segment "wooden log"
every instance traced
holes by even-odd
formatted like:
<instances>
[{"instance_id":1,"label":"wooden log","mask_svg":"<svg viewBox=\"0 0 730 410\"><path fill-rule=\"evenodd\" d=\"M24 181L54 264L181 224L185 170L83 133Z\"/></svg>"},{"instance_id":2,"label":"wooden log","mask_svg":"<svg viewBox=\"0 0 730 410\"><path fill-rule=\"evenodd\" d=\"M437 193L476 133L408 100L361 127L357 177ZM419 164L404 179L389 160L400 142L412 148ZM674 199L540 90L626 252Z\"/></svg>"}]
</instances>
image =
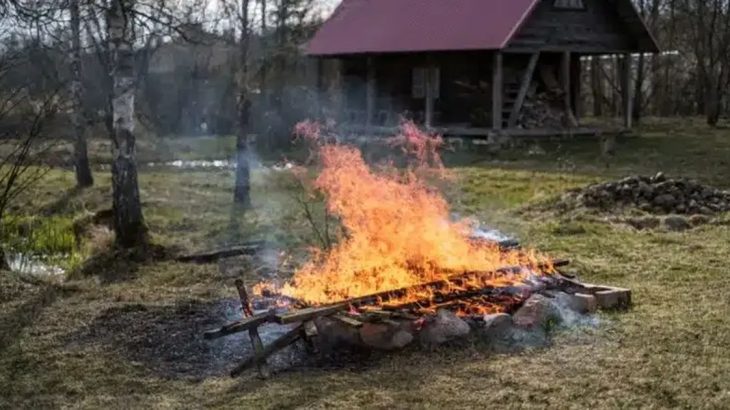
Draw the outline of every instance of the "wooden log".
<instances>
[{"instance_id":1,"label":"wooden log","mask_svg":"<svg viewBox=\"0 0 730 410\"><path fill-rule=\"evenodd\" d=\"M211 263L221 259L244 255L255 255L259 250L265 246L266 242L262 241L257 241L242 245L225 248L187 255L178 256L175 261L186 263L195 263L202 264Z\"/></svg>"},{"instance_id":2,"label":"wooden log","mask_svg":"<svg viewBox=\"0 0 730 410\"><path fill-rule=\"evenodd\" d=\"M341 313L339 313L334 315L331 317L349 326L354 328L358 328L362 326L364 324L363 322L351 317Z\"/></svg>"},{"instance_id":3,"label":"wooden log","mask_svg":"<svg viewBox=\"0 0 730 410\"><path fill-rule=\"evenodd\" d=\"M254 316L248 317L238 322L233 323L216 330L209 331L204 333L204 339L208 340L212 340L238 333L250 330L268 322L274 322L274 316L273 312L266 312Z\"/></svg>"},{"instance_id":4,"label":"wooden log","mask_svg":"<svg viewBox=\"0 0 730 410\"><path fill-rule=\"evenodd\" d=\"M237 377L247 370L255 366L257 362L264 361L278 351L294 343L302 337L303 328L301 324L276 340L269 345L262 349L260 353L252 357L250 357L230 372L231 377Z\"/></svg>"},{"instance_id":5,"label":"wooden log","mask_svg":"<svg viewBox=\"0 0 730 410\"><path fill-rule=\"evenodd\" d=\"M349 309L349 303L338 303L338 304L319 307L313 307L275 315L276 322L280 324L287 324L312 320L322 316L329 316L337 312Z\"/></svg>"},{"instance_id":6,"label":"wooden log","mask_svg":"<svg viewBox=\"0 0 730 410\"><path fill-rule=\"evenodd\" d=\"M394 290L386 291L375 294L352 299L325 306L309 308L275 315L275 319L277 323L284 324L307 321L323 316L329 316L337 312L343 311L353 307L357 308L362 306L386 303L390 300L400 298L411 292L422 290L430 290L436 292L440 289L449 289L456 285L471 282L475 277L518 272L522 267L506 267L489 272L471 272L456 274L447 279ZM565 266L571 262L568 260L553 260L550 265L554 267ZM544 268L547 266L543 265L539 268ZM478 289L477 291L481 291L485 289ZM486 288L487 291L492 288Z\"/></svg>"},{"instance_id":7,"label":"wooden log","mask_svg":"<svg viewBox=\"0 0 730 410\"><path fill-rule=\"evenodd\" d=\"M528 63L528 65L524 74L520 88L511 113L508 122L508 128L515 128L517 121L528 91L540 56L540 52L539 51L532 54Z\"/></svg>"},{"instance_id":8,"label":"wooden log","mask_svg":"<svg viewBox=\"0 0 730 410\"><path fill-rule=\"evenodd\" d=\"M254 353L254 363L257 365L259 377L265 379L270 376L270 372L266 364L265 359L262 355L264 350L263 343L258 332L258 326L254 327L250 327L248 331ZM249 298L243 281L239 279L234 282L238 291L243 311L245 316L253 316L253 312Z\"/></svg>"}]
</instances>

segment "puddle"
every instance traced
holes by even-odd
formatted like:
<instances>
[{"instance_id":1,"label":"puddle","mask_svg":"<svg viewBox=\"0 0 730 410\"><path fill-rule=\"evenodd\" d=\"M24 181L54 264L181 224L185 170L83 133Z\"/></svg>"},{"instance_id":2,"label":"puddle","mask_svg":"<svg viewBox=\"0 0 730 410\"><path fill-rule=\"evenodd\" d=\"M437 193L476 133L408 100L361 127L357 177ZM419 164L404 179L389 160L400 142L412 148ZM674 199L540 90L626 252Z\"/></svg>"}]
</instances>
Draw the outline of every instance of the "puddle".
<instances>
[{"instance_id":1,"label":"puddle","mask_svg":"<svg viewBox=\"0 0 730 410\"><path fill-rule=\"evenodd\" d=\"M15 252L8 252L5 256L6 261L11 270L16 273L42 278L47 277L55 277L64 275L66 273L64 269L54 265L47 260L50 258Z\"/></svg>"}]
</instances>

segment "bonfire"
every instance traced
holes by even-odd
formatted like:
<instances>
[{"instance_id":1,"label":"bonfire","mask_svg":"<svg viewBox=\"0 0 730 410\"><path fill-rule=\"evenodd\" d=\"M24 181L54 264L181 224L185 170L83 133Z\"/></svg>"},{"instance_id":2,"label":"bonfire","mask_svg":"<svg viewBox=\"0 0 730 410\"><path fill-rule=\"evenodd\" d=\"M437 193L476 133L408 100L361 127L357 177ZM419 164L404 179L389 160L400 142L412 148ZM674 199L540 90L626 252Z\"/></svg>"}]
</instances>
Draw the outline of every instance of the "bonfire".
<instances>
[{"instance_id":1,"label":"bonfire","mask_svg":"<svg viewBox=\"0 0 730 410\"><path fill-rule=\"evenodd\" d=\"M316 163L318 174L310 186L325 198L327 211L341 223L341 234L332 247L312 249L310 258L288 280L261 282L254 287L254 298L250 299L242 281L236 282L246 318L241 321L207 333L206 338L213 339L244 331L249 331L256 355L237 367L231 374L236 375L255 364L264 375L265 358L301 338L314 350L319 339L388 350L404 347L419 337L426 344L441 343L471 331L467 321L489 328L518 325L525 329L540 329L557 314L546 313L558 309L544 294L581 313L591 312L599 305L607 308L629 305L629 290L582 284L565 276L557 270L568 261L556 261L539 252L510 243L487 240L474 234L477 223L469 219L454 219L448 202L431 181L437 179L456 180L445 168L439 154L444 141L438 136L427 134L411 123L403 123L399 135L386 141L387 147L406 156L408 166L397 168L391 163L368 165L357 147L341 143L320 124L305 121L296 127L295 134L313 147L309 162ZM258 333L258 326L272 322L284 325L297 324L291 331L264 349ZM305 168L291 169L301 178L308 174ZM545 293L559 289L559 294Z\"/></svg>"}]
</instances>

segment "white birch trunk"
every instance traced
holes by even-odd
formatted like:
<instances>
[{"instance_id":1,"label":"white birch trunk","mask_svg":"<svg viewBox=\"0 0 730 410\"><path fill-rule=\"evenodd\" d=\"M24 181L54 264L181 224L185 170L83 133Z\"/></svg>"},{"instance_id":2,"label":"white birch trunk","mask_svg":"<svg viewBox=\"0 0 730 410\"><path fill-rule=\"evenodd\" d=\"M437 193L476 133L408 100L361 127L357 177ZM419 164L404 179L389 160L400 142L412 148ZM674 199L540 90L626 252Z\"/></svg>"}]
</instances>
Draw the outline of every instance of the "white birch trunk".
<instances>
[{"instance_id":1,"label":"white birch trunk","mask_svg":"<svg viewBox=\"0 0 730 410\"><path fill-rule=\"evenodd\" d=\"M113 131L112 152L113 156L112 173L114 222L117 244L127 248L145 244L146 232L141 207L138 184L134 130L135 96L135 88L132 20L133 16L133 0L111 0L108 21L110 48L112 55L112 76L114 84L112 101L113 115Z\"/></svg>"}]
</instances>

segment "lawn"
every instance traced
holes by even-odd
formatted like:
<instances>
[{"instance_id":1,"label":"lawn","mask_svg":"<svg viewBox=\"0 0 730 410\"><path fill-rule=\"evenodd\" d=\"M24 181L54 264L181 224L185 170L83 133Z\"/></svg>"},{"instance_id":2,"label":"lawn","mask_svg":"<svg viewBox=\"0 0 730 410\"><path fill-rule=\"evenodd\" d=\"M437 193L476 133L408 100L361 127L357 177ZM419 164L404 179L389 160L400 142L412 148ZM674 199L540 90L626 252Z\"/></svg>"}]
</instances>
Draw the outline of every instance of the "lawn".
<instances>
[{"instance_id":1,"label":"lawn","mask_svg":"<svg viewBox=\"0 0 730 410\"><path fill-rule=\"evenodd\" d=\"M586 218L520 212L524 207L558 195L569 188L631 174L681 175L730 189L730 129L709 129L694 120L653 120L619 143L614 159L600 159L596 140L532 142L492 157L472 153L447 154L447 164L458 179L446 191L455 211L517 235L525 244L574 261L572 268L584 280L632 288L634 305L630 312L600 313L600 325L595 328L562 329L553 336L552 347L511 354L493 354L476 339L431 352L412 348L395 354L375 356L365 363L296 367L264 382L249 374L235 381L224 375L229 366L198 335L221 318L209 312L219 309L220 301L235 298L231 276L221 273L219 267L140 258L123 263L95 264L95 270L61 284L27 284L11 273L0 273L0 408L93 407L160 408L232 407L233 408L726 408L730 402L730 276L727 255L730 254L730 218L722 216L715 223L684 232L639 231ZM297 249L313 241L286 177L270 169L254 172L254 210L243 216L231 206L233 174L228 170L143 169L140 175L145 214L154 242L176 252L195 251L247 239L268 239L283 249ZM14 212L26 216L76 220L86 214L111 206L108 171L96 171L97 186L79 193L73 190L73 173L54 169ZM165 158L220 158L229 155L230 143L160 142L146 146L165 146ZM158 147L140 154L151 162L157 160Z\"/></svg>"}]
</instances>

